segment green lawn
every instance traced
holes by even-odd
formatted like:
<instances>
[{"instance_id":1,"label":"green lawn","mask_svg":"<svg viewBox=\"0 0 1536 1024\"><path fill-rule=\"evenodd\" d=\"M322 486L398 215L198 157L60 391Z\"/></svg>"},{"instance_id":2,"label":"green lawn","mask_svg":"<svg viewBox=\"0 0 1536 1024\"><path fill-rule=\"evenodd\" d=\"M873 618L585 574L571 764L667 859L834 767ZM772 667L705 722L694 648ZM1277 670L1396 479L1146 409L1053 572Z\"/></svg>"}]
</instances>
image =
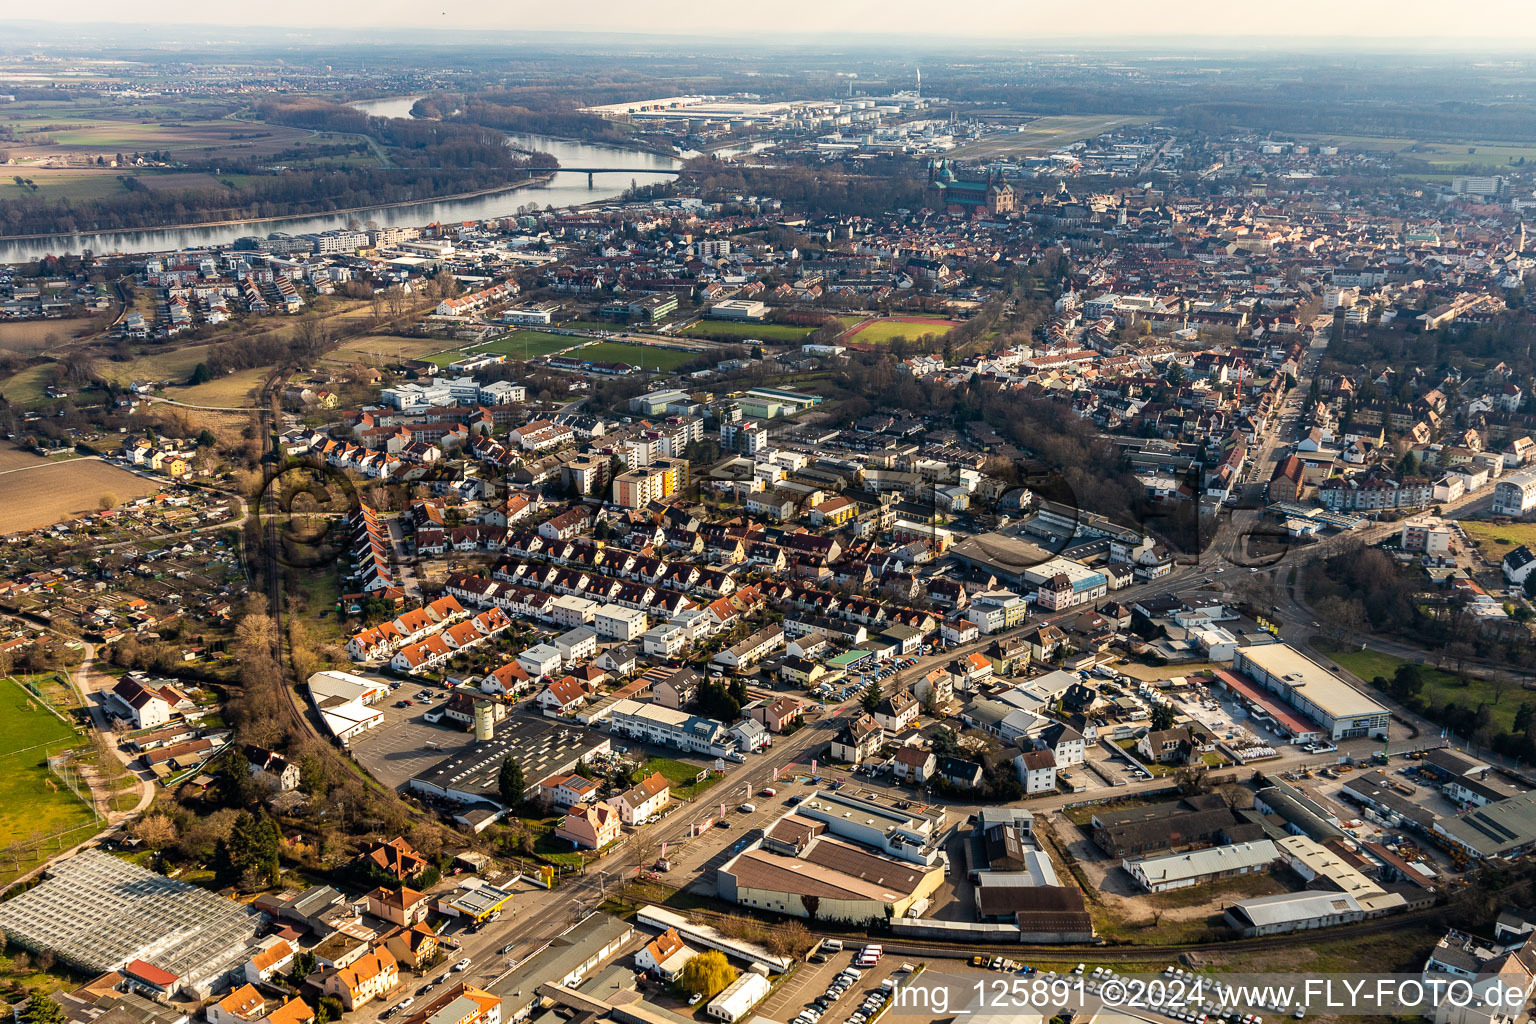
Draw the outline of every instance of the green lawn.
<instances>
[{"instance_id":1,"label":"green lawn","mask_svg":"<svg viewBox=\"0 0 1536 1024\"><path fill-rule=\"evenodd\" d=\"M1467 677L1464 684L1455 674L1426 665L1420 665L1425 683L1420 695L1437 707L1453 702L1463 707L1475 708L1486 702L1490 707L1495 728L1501 731L1512 731L1514 716L1520 705L1529 695L1507 685L1501 695L1494 685L1483 679ZM1342 667L1368 683L1377 676L1390 680L1400 665L1408 663L1406 659L1367 649L1331 652L1330 657Z\"/></svg>"},{"instance_id":2,"label":"green lawn","mask_svg":"<svg viewBox=\"0 0 1536 1024\"><path fill-rule=\"evenodd\" d=\"M48 855L90 834L95 825L92 811L47 771L47 757L78 745L82 740L75 730L46 709L41 701L12 679L0 683L0 879L10 878L27 870Z\"/></svg>"},{"instance_id":3,"label":"green lawn","mask_svg":"<svg viewBox=\"0 0 1536 1024\"><path fill-rule=\"evenodd\" d=\"M692 351L643 345L633 345L616 342L602 342L582 348L579 352L571 353L573 357L599 362L623 362L653 370L669 370L701 358L704 354Z\"/></svg>"},{"instance_id":4,"label":"green lawn","mask_svg":"<svg viewBox=\"0 0 1536 1024\"><path fill-rule=\"evenodd\" d=\"M1462 520L1459 524L1472 542L1478 543L1481 554L1491 562L1500 562L1508 552L1521 545L1536 545L1536 523L1515 522L1503 524L1480 520Z\"/></svg>"},{"instance_id":5,"label":"green lawn","mask_svg":"<svg viewBox=\"0 0 1536 1024\"><path fill-rule=\"evenodd\" d=\"M772 343L788 344L801 342L813 332L814 328L783 324L743 322L714 320L702 320L684 329L680 334L684 336L717 340L728 342L754 340Z\"/></svg>"},{"instance_id":6,"label":"green lawn","mask_svg":"<svg viewBox=\"0 0 1536 1024\"><path fill-rule=\"evenodd\" d=\"M0 382L0 393L9 403L25 406L39 405L49 400L45 390L53 378L52 374L53 366L47 362L23 370Z\"/></svg>"},{"instance_id":7,"label":"green lawn","mask_svg":"<svg viewBox=\"0 0 1536 1024\"><path fill-rule=\"evenodd\" d=\"M534 848L535 854L550 864L562 866L569 870L580 869L584 861L582 851L574 849L569 841L556 838L551 831L542 833L535 841Z\"/></svg>"},{"instance_id":8,"label":"green lawn","mask_svg":"<svg viewBox=\"0 0 1536 1024\"><path fill-rule=\"evenodd\" d=\"M0 199L32 199L38 201L77 200L95 200L107 197L127 194L127 189L117 176L121 172L114 169L98 171L91 169L60 171L36 168L8 168L3 169L14 173L0 175ZM30 180L35 187L17 184L16 177Z\"/></svg>"},{"instance_id":9,"label":"green lawn","mask_svg":"<svg viewBox=\"0 0 1536 1024\"><path fill-rule=\"evenodd\" d=\"M681 799L691 799L715 784L719 780L719 776L711 775L702 782L696 784L694 780L700 770L699 766L667 758L653 758L645 763L633 773L632 779L637 782L655 772L661 773L671 785L672 796Z\"/></svg>"}]
</instances>

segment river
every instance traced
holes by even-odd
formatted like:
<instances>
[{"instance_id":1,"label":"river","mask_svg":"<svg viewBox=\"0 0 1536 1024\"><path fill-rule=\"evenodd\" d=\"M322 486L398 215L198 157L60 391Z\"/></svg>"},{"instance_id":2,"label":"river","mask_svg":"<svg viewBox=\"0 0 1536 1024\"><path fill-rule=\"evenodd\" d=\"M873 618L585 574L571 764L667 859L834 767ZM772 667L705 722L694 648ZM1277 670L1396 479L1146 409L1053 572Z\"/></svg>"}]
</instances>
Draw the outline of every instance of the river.
<instances>
[{"instance_id":1,"label":"river","mask_svg":"<svg viewBox=\"0 0 1536 1024\"><path fill-rule=\"evenodd\" d=\"M563 166L622 168L625 173L598 174L589 190L586 173L557 173L549 184L460 200L434 201L340 213L204 227L176 227L14 239L0 238L0 264L26 262L50 254L79 253L87 249L97 254L159 252L230 244L240 237L278 232L302 234L347 226L349 222L373 222L381 226L421 226L432 223L487 219L511 215L524 205L564 207L613 199L634 183L644 185L673 180L671 175L653 173L679 166L678 160L652 153L536 135L512 135L508 142L517 148L552 153ZM417 97L398 97L360 102L353 105L379 116L407 116Z\"/></svg>"}]
</instances>

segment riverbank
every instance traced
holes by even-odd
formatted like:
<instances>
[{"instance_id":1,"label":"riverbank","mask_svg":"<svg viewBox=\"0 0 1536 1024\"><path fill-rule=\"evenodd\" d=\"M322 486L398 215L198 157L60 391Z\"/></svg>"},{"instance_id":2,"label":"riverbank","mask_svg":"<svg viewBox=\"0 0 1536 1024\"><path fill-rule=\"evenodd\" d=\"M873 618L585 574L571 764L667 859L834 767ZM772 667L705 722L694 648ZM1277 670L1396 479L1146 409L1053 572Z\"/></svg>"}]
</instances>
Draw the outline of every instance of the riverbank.
<instances>
[{"instance_id":1,"label":"riverbank","mask_svg":"<svg viewBox=\"0 0 1536 1024\"><path fill-rule=\"evenodd\" d=\"M284 221L310 217L329 217L442 202L465 200L527 189L548 186L559 172L559 168L550 168L547 173L537 174L514 182L479 190L439 196L430 196L394 202L330 210L292 213L254 218L234 218L212 221L150 225L134 228L100 229L93 228L75 232L54 232L8 235L0 235L0 242L16 242L114 232L126 233L143 231L188 230L206 229Z\"/></svg>"}]
</instances>

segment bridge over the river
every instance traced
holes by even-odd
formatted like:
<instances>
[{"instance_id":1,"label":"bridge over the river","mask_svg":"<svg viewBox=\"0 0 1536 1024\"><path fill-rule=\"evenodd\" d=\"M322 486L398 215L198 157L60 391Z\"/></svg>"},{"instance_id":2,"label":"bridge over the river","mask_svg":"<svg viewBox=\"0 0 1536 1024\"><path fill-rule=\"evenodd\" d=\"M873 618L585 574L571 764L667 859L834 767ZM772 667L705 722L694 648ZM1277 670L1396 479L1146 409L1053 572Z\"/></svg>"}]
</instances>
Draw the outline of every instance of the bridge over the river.
<instances>
[{"instance_id":1,"label":"bridge over the river","mask_svg":"<svg viewBox=\"0 0 1536 1024\"><path fill-rule=\"evenodd\" d=\"M598 174L657 174L677 176L682 173L681 169L621 167L575 167L562 165L558 167L534 167L526 168L530 177L538 174L552 172L585 173L588 178L588 189L594 188L594 176Z\"/></svg>"}]
</instances>

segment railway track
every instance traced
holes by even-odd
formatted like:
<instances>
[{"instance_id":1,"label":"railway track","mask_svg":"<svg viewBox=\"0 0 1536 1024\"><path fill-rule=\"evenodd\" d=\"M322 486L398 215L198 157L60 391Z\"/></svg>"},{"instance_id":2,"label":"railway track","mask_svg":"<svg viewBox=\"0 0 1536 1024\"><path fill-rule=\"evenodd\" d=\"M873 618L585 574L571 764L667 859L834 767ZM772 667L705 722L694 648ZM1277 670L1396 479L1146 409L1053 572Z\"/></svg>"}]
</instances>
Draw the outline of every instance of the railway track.
<instances>
[{"instance_id":1,"label":"railway track","mask_svg":"<svg viewBox=\"0 0 1536 1024\"><path fill-rule=\"evenodd\" d=\"M1119 944L1108 941L1094 944L991 943L920 939L816 927L816 935L856 943L878 940L887 953L930 958L969 960L975 954L995 955L1006 951L1011 958L1026 956L1049 961L1100 961L1163 964L1184 954L1203 954L1233 957L1301 947L1310 948L1322 941L1351 940L1400 930L1416 924L1433 923L1454 911L1454 906L1437 906L1415 912L1329 928L1325 932L1303 931L1270 936L1191 943L1143 944ZM736 915L696 908L688 914L702 920L717 922Z\"/></svg>"}]
</instances>

